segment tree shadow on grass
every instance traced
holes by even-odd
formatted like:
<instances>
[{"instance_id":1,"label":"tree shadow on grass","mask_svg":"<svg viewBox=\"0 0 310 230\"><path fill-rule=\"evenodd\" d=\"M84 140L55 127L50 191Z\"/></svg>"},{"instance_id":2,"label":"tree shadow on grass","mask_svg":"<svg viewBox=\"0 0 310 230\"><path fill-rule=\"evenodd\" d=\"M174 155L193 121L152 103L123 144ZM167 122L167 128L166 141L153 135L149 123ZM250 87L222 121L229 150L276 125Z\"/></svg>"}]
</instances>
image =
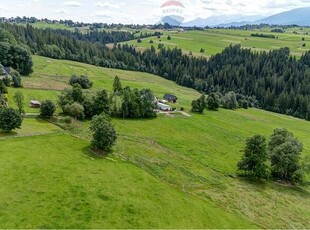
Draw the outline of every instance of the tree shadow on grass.
<instances>
[{"instance_id":1,"label":"tree shadow on grass","mask_svg":"<svg viewBox=\"0 0 310 230\"><path fill-rule=\"evenodd\" d=\"M10 137L17 137L19 134L15 131L10 132L0 131L0 138L4 139Z\"/></svg>"},{"instance_id":2,"label":"tree shadow on grass","mask_svg":"<svg viewBox=\"0 0 310 230\"><path fill-rule=\"evenodd\" d=\"M275 191L276 192L291 195L296 195L300 196L304 198L310 198L310 191L306 189L310 187L310 182L305 182L304 184L300 185L296 185L289 183L282 182L278 181L266 180L256 181L258 180L251 179L244 177L238 176L237 179L242 182L252 185L255 189L263 191L267 189L271 189Z\"/></svg>"},{"instance_id":3,"label":"tree shadow on grass","mask_svg":"<svg viewBox=\"0 0 310 230\"><path fill-rule=\"evenodd\" d=\"M90 145L82 149L83 153L88 157L92 159L104 159L108 157L112 152L112 151L107 152L107 151L100 150Z\"/></svg>"}]
</instances>

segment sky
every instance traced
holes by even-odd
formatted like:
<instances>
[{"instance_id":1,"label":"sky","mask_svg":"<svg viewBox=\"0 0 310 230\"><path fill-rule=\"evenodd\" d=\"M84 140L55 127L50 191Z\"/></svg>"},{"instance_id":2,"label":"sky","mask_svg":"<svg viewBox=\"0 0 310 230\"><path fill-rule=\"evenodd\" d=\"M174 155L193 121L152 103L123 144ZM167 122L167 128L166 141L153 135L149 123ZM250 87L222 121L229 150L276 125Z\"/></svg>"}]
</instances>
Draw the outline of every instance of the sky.
<instances>
[{"instance_id":1,"label":"sky","mask_svg":"<svg viewBox=\"0 0 310 230\"><path fill-rule=\"evenodd\" d=\"M50 0L0 0L0 17L33 16L39 18L58 19L72 19L73 21L114 23L135 24L152 24L156 23L160 20L162 12L160 8L163 3L168 0L143 0L139 1L135 0ZM212 16L241 14L242 15L258 15L267 16L300 7L310 7L310 0L178 0L185 6L184 15L185 21L189 21L198 17L205 18Z\"/></svg>"}]
</instances>

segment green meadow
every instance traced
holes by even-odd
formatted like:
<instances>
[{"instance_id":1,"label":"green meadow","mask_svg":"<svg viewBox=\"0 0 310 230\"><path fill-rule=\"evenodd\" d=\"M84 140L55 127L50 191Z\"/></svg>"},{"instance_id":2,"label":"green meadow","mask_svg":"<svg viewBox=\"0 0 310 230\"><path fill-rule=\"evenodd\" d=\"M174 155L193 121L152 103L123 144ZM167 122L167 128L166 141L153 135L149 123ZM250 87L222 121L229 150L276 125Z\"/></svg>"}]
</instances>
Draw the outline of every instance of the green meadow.
<instances>
[{"instance_id":1,"label":"green meadow","mask_svg":"<svg viewBox=\"0 0 310 230\"><path fill-rule=\"evenodd\" d=\"M0 218L0 228L310 228L310 185L296 186L272 182L255 183L238 177L236 164L240 159L246 138L256 134L270 136L274 128L288 128L304 145L303 156L310 155L309 122L286 116L255 109L230 111L221 109L216 112L207 111L202 115L191 114L189 110L191 101L199 97L199 93L194 90L179 86L158 76L143 73L101 68L75 62L56 60L34 56L34 73L29 77L23 78L26 112L39 113L27 107L28 99L51 99L57 102L57 96L63 88L69 87L68 80L72 74L86 74L94 83L93 91L102 88L111 91L115 75L119 76L124 87L151 88L159 98L165 93L177 94L179 100L175 107L184 107L190 117L177 113L168 115L162 114L155 119L139 120L112 119L118 134L117 143L109 157L100 158L93 155L89 150L90 140L89 121L79 122L75 129L68 132L44 121L31 118L25 119L22 129L10 135L0 132L0 173L2 180L0 203L2 207ZM16 89L9 88L10 104L13 105L12 96Z\"/></svg>"},{"instance_id":2,"label":"green meadow","mask_svg":"<svg viewBox=\"0 0 310 230\"><path fill-rule=\"evenodd\" d=\"M74 28L72 28L64 24L60 23L49 23L45 22L41 21L43 22L39 21L41 22L29 23L29 24L34 27L40 29L44 29L48 28L55 29L61 29L72 30L73 32Z\"/></svg>"},{"instance_id":3,"label":"green meadow","mask_svg":"<svg viewBox=\"0 0 310 230\"><path fill-rule=\"evenodd\" d=\"M51 134L49 135L1 140L1 166L0 172L2 184L0 191L0 202L2 206L0 218L0 228L168 228L243 227L243 228L256 226L236 215L228 213L210 201L205 201L174 188L150 175L145 171L115 156L103 159L92 156L88 150L89 142L65 134Z\"/></svg>"},{"instance_id":4,"label":"green meadow","mask_svg":"<svg viewBox=\"0 0 310 230\"><path fill-rule=\"evenodd\" d=\"M216 29L207 29L203 31L187 31L183 32L173 31L164 31L164 35L160 38L154 37L142 39L142 43L139 43L135 40L128 42L123 42L133 45L141 50L148 48L152 45L157 49L158 44L162 44L166 47L172 48L177 47L182 49L186 53L192 52L193 55L200 56L209 57L222 51L223 49L231 44L239 44L245 48L250 48L255 51L278 49L282 47L289 47L291 51L292 55L299 57L310 48L310 35L305 33L310 32L307 28L301 31L299 28L295 28L290 29L284 33L270 33L271 28L270 27L260 30L252 30L248 31L242 30ZM253 33L257 33L272 34L279 38L277 39L263 38L250 36ZM200 53L201 48L205 49L205 53ZM171 40L167 40L168 34L171 38ZM293 31L298 32L298 34L294 34ZM305 41L301 41L304 36ZM302 47L305 42L306 47ZM149 43L152 39L153 44Z\"/></svg>"}]
</instances>

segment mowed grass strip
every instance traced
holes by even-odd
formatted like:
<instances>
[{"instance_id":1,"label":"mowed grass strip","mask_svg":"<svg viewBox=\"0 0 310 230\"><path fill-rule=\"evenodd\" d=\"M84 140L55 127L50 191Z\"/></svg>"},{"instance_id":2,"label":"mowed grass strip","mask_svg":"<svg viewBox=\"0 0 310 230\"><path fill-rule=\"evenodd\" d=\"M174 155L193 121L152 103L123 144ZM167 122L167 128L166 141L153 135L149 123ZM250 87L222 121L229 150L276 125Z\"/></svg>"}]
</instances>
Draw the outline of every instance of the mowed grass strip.
<instances>
[{"instance_id":1,"label":"mowed grass strip","mask_svg":"<svg viewBox=\"0 0 310 230\"><path fill-rule=\"evenodd\" d=\"M15 137L20 137L29 136L42 135L59 132L61 132L60 128L46 121L41 119L31 118L24 118L23 121L21 129L16 129L9 133L1 131L0 132L0 139L3 139Z\"/></svg>"},{"instance_id":2,"label":"mowed grass strip","mask_svg":"<svg viewBox=\"0 0 310 230\"><path fill-rule=\"evenodd\" d=\"M62 134L52 134L37 137L0 140L1 151L0 156L0 175L1 179L0 196L0 228L254 228L254 225L236 215L228 213L225 209L219 208L212 201L204 201L196 197L177 190L158 180L143 170L136 167L129 163L114 157L104 159L91 156L88 151L89 143L71 136Z\"/></svg>"}]
</instances>

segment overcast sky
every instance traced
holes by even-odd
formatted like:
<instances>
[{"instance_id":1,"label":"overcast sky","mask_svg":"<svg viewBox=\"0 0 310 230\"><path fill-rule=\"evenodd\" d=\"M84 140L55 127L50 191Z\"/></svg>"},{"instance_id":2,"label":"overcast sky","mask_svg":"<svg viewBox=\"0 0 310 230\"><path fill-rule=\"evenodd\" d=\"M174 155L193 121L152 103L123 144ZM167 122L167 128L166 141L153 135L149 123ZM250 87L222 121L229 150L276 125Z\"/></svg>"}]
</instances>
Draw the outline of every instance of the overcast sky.
<instances>
[{"instance_id":1,"label":"overcast sky","mask_svg":"<svg viewBox=\"0 0 310 230\"><path fill-rule=\"evenodd\" d=\"M157 0L143 0L139 1L135 0L47 0L0 0L0 17L33 16L38 18L61 19L71 19L75 21L117 23L151 24L159 21L161 14L160 6L167 1ZM310 7L310 0L178 0L185 5L184 17L186 22L198 17L206 18L215 15L229 15L233 14L254 15L262 15L267 16L284 11L300 7Z\"/></svg>"}]
</instances>

